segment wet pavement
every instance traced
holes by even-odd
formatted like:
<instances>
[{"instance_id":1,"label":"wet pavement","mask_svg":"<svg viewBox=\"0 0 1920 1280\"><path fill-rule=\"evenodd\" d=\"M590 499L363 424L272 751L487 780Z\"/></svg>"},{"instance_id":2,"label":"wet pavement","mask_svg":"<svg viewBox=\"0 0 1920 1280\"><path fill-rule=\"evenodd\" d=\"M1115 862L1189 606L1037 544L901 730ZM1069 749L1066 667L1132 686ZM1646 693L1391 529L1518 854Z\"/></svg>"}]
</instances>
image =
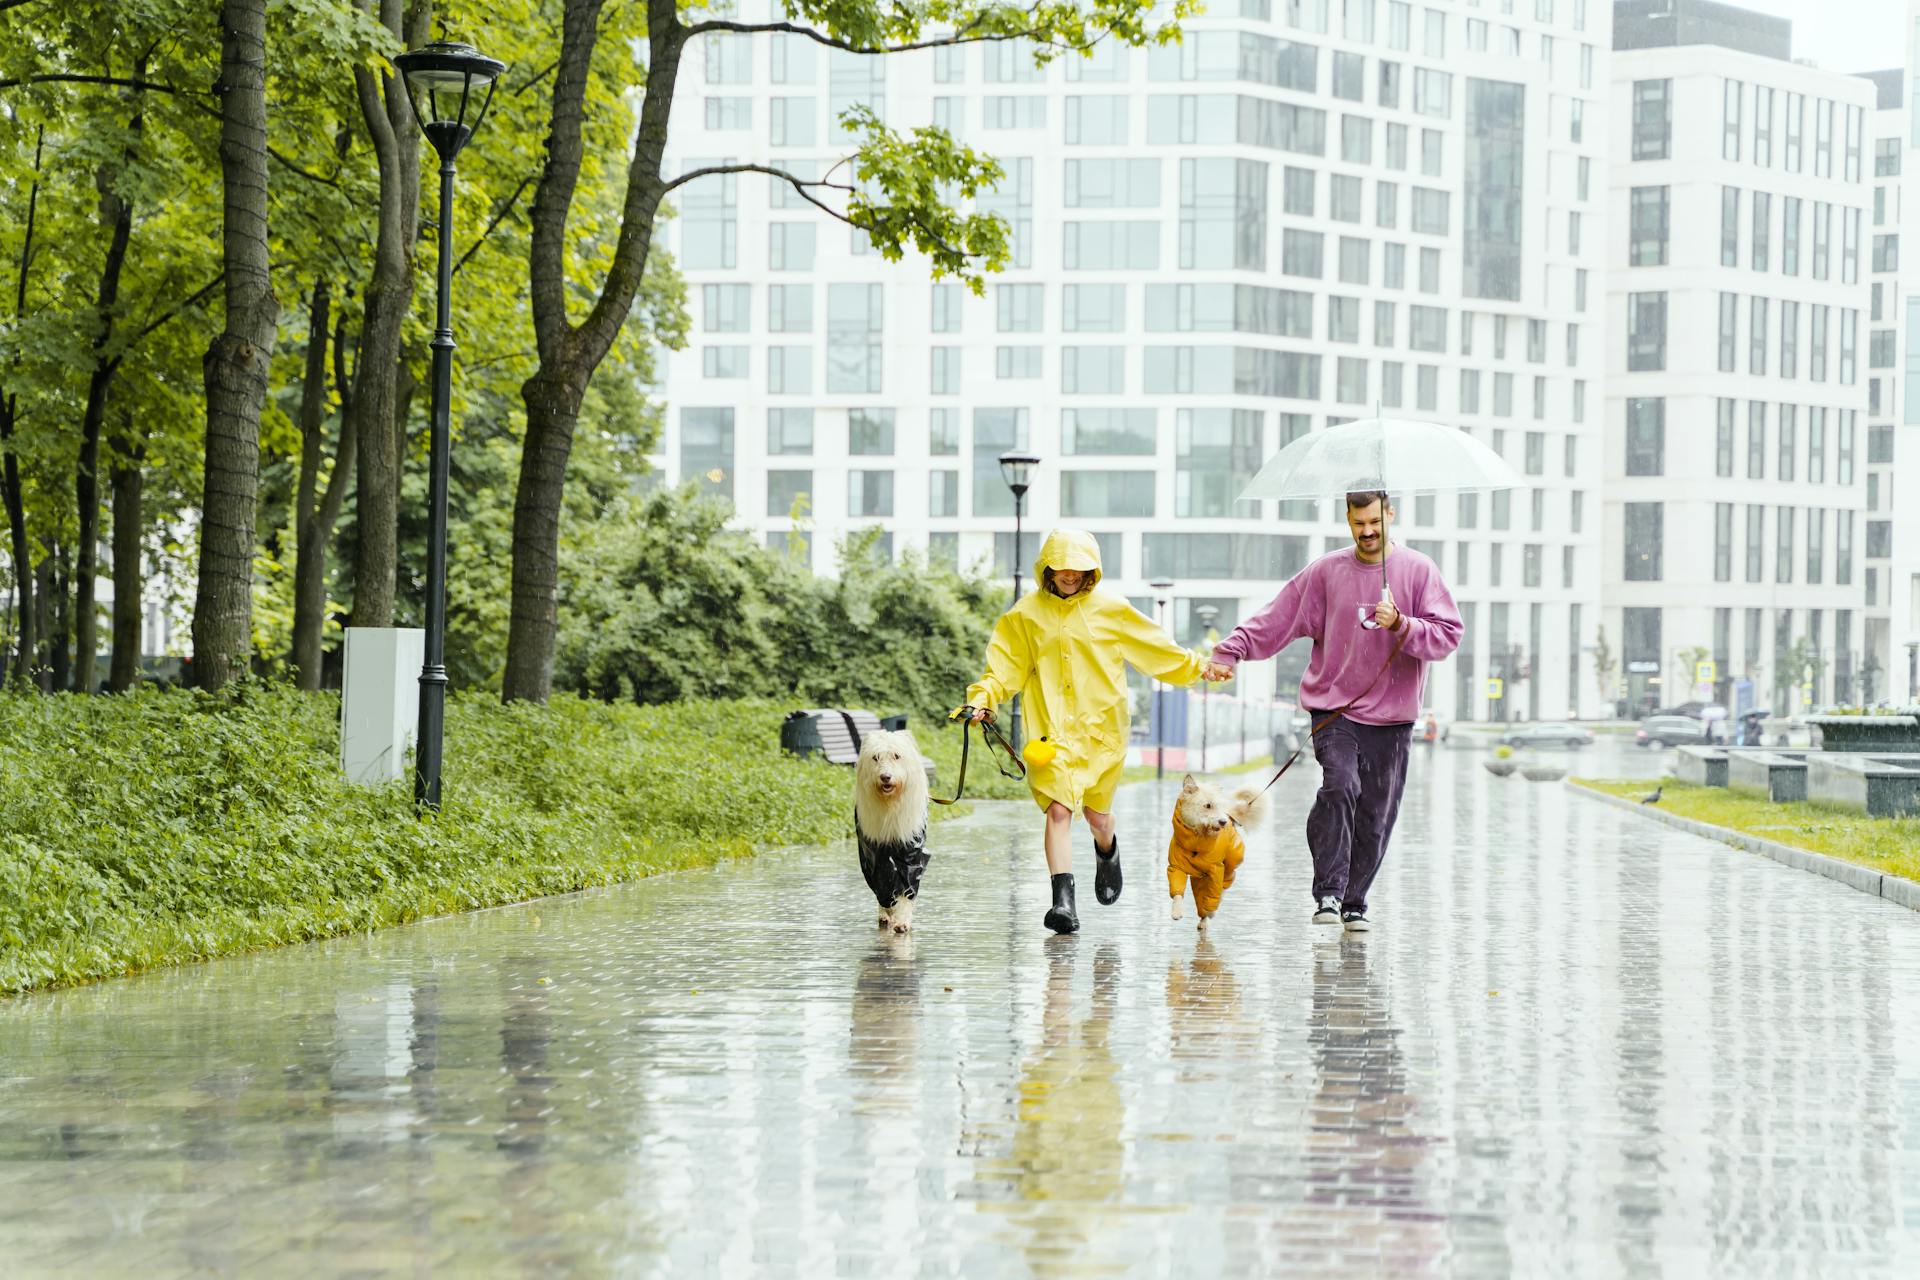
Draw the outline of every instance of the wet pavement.
<instances>
[{"instance_id":1,"label":"wet pavement","mask_svg":"<svg viewBox=\"0 0 1920 1280\"><path fill-rule=\"evenodd\" d=\"M9 1276L339 1274L1220 1275L1224 1274L1915 1275L1920 1259L1920 916L1823 879L1724 848L1542 784L1487 776L1476 751L1416 748L1398 834L1374 894L1378 930L1363 940L1311 929L1301 826L1315 774L1289 774L1208 939L1167 918L1162 863L1170 788L1126 787L1119 808L1130 885L1117 907L1085 903L1079 937L1047 937L1038 814L1028 805L991 805L938 828L915 935L878 938L851 847L788 851L727 868L0 1004L0 1271Z\"/></svg>"}]
</instances>

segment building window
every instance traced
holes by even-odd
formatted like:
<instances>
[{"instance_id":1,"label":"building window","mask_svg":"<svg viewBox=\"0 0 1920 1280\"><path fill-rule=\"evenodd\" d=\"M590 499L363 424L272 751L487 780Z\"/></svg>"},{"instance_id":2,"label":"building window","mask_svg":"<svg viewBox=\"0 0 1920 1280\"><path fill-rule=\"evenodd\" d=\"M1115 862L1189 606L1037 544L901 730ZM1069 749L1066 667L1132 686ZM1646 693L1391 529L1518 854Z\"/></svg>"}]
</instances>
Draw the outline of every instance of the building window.
<instances>
[{"instance_id":1,"label":"building window","mask_svg":"<svg viewBox=\"0 0 1920 1280\"><path fill-rule=\"evenodd\" d=\"M1219 409L1182 409L1176 416L1175 516L1183 518L1258 516L1258 503L1236 503L1237 495L1262 465L1262 415L1259 411Z\"/></svg>"},{"instance_id":2,"label":"building window","mask_svg":"<svg viewBox=\"0 0 1920 1280\"><path fill-rule=\"evenodd\" d=\"M1823 406L1810 406L1808 411L1807 468L1807 480L1811 483L1820 484L1826 481L1826 468L1827 408Z\"/></svg>"},{"instance_id":3,"label":"building window","mask_svg":"<svg viewBox=\"0 0 1920 1280\"><path fill-rule=\"evenodd\" d=\"M1627 422L1625 472L1629 476L1659 476L1664 474L1664 398L1629 398L1626 403Z\"/></svg>"},{"instance_id":4,"label":"building window","mask_svg":"<svg viewBox=\"0 0 1920 1280\"><path fill-rule=\"evenodd\" d=\"M1778 420L1778 447L1777 478L1782 481L1792 482L1796 474L1796 459L1798 451L1797 428L1797 405L1783 404L1779 407Z\"/></svg>"},{"instance_id":5,"label":"building window","mask_svg":"<svg viewBox=\"0 0 1920 1280\"><path fill-rule=\"evenodd\" d=\"M681 251L678 266L689 269L733 269L737 264L737 174L726 173L702 177L687 185L678 199L681 215ZM730 162L725 160L688 161L689 171Z\"/></svg>"},{"instance_id":6,"label":"building window","mask_svg":"<svg viewBox=\"0 0 1920 1280\"><path fill-rule=\"evenodd\" d=\"M811 506L812 472L808 470L768 470L767 475L766 517L771 518L804 518Z\"/></svg>"},{"instance_id":7,"label":"building window","mask_svg":"<svg viewBox=\"0 0 1920 1280\"><path fill-rule=\"evenodd\" d=\"M1776 539L1775 582L1785 584L1793 582L1792 572L1794 548L1794 509L1784 505L1776 508Z\"/></svg>"},{"instance_id":8,"label":"building window","mask_svg":"<svg viewBox=\"0 0 1920 1280\"><path fill-rule=\"evenodd\" d=\"M1785 379L1797 378L1797 358L1799 305L1796 301L1782 299L1780 319L1780 353L1779 376Z\"/></svg>"},{"instance_id":9,"label":"building window","mask_svg":"<svg viewBox=\"0 0 1920 1280\"><path fill-rule=\"evenodd\" d=\"M1628 370L1633 371L1658 371L1665 369L1667 295L1663 292L1629 294Z\"/></svg>"},{"instance_id":10,"label":"building window","mask_svg":"<svg viewBox=\"0 0 1920 1280\"><path fill-rule=\"evenodd\" d=\"M875 517L889 517L893 516L894 474L891 470L883 471L854 470L849 472L849 502L848 515L852 518Z\"/></svg>"},{"instance_id":11,"label":"building window","mask_svg":"<svg viewBox=\"0 0 1920 1280\"><path fill-rule=\"evenodd\" d=\"M1719 582L1730 582L1732 578L1733 530L1733 503L1717 503L1715 509L1714 581Z\"/></svg>"},{"instance_id":12,"label":"building window","mask_svg":"<svg viewBox=\"0 0 1920 1280\"><path fill-rule=\"evenodd\" d=\"M805 345L772 345L767 348L768 366L768 392L777 395L809 395L813 393L813 348Z\"/></svg>"},{"instance_id":13,"label":"building window","mask_svg":"<svg viewBox=\"0 0 1920 1280\"><path fill-rule=\"evenodd\" d=\"M930 349L930 393L936 395L957 395L959 390L961 367L961 347L937 346Z\"/></svg>"},{"instance_id":14,"label":"building window","mask_svg":"<svg viewBox=\"0 0 1920 1280\"><path fill-rule=\"evenodd\" d=\"M959 423L957 410L945 407L930 409L928 437L928 453L935 457L957 456L959 452Z\"/></svg>"},{"instance_id":15,"label":"building window","mask_svg":"<svg viewBox=\"0 0 1920 1280\"><path fill-rule=\"evenodd\" d=\"M1745 517L1745 581L1756 584L1764 580L1764 537L1765 507L1758 505L1747 505Z\"/></svg>"},{"instance_id":16,"label":"building window","mask_svg":"<svg viewBox=\"0 0 1920 1280\"><path fill-rule=\"evenodd\" d=\"M1819 584L1824 581L1824 549L1826 514L1825 509L1809 508L1806 517L1806 583Z\"/></svg>"},{"instance_id":17,"label":"building window","mask_svg":"<svg viewBox=\"0 0 1920 1280\"><path fill-rule=\"evenodd\" d=\"M1259 162L1227 159L1181 160L1180 165L1179 265L1183 268L1230 268L1264 270L1266 265L1267 191L1267 165ZM1357 188L1359 179L1349 179Z\"/></svg>"},{"instance_id":18,"label":"building window","mask_svg":"<svg viewBox=\"0 0 1920 1280\"><path fill-rule=\"evenodd\" d=\"M1036 284L996 284L995 291L998 332L1038 332L1043 328L1044 306L1043 286Z\"/></svg>"},{"instance_id":19,"label":"building window","mask_svg":"<svg viewBox=\"0 0 1920 1280\"><path fill-rule=\"evenodd\" d=\"M702 492L731 498L734 492L735 414L732 408L689 407L681 409L680 454L680 474L682 482L695 481Z\"/></svg>"},{"instance_id":20,"label":"building window","mask_svg":"<svg viewBox=\"0 0 1920 1280\"><path fill-rule=\"evenodd\" d=\"M854 409L849 412L848 453L854 456L892 456L895 451L895 413L889 409Z\"/></svg>"},{"instance_id":21,"label":"building window","mask_svg":"<svg viewBox=\"0 0 1920 1280\"><path fill-rule=\"evenodd\" d=\"M1632 160L1665 160L1670 156L1672 80L1635 81L1633 87L1633 115Z\"/></svg>"},{"instance_id":22,"label":"building window","mask_svg":"<svg viewBox=\"0 0 1920 1280\"><path fill-rule=\"evenodd\" d=\"M830 392L878 393L882 386L882 347L880 336L884 328L884 288L878 284L829 284L828 293L826 389Z\"/></svg>"},{"instance_id":23,"label":"building window","mask_svg":"<svg viewBox=\"0 0 1920 1280\"><path fill-rule=\"evenodd\" d=\"M1063 331L1070 332L1118 333L1125 328L1125 285L1070 284L1063 287Z\"/></svg>"},{"instance_id":24,"label":"building window","mask_svg":"<svg viewBox=\"0 0 1920 1280\"><path fill-rule=\"evenodd\" d=\"M1736 406L1732 399L1722 398L1717 400L1715 455L1715 476L1729 479L1734 474L1734 442Z\"/></svg>"},{"instance_id":25,"label":"building window","mask_svg":"<svg viewBox=\"0 0 1920 1280\"><path fill-rule=\"evenodd\" d=\"M744 345L710 345L702 347L703 365L703 376L712 379L746 379L749 375L749 348Z\"/></svg>"},{"instance_id":26,"label":"building window","mask_svg":"<svg viewBox=\"0 0 1920 1280\"><path fill-rule=\"evenodd\" d=\"M810 272L813 268L817 226L809 222L769 222L769 266L771 270L782 271ZM697 265L684 261L679 265L686 267Z\"/></svg>"},{"instance_id":27,"label":"building window","mask_svg":"<svg viewBox=\"0 0 1920 1280\"><path fill-rule=\"evenodd\" d=\"M1747 436L1747 479L1763 479L1765 475L1766 438L1765 401L1749 401Z\"/></svg>"},{"instance_id":28,"label":"building window","mask_svg":"<svg viewBox=\"0 0 1920 1280\"><path fill-rule=\"evenodd\" d=\"M1629 262L1631 266L1660 266L1668 263L1670 187L1633 187L1630 194L1630 251Z\"/></svg>"},{"instance_id":29,"label":"building window","mask_svg":"<svg viewBox=\"0 0 1920 1280\"><path fill-rule=\"evenodd\" d=\"M1749 374L1764 375L1767 371L1767 334L1769 306L1767 298L1755 296L1750 299L1749 349Z\"/></svg>"},{"instance_id":30,"label":"building window","mask_svg":"<svg viewBox=\"0 0 1920 1280\"><path fill-rule=\"evenodd\" d=\"M1784 196L1782 208L1782 272L1793 277L1799 274L1800 257L1801 199L1797 197Z\"/></svg>"},{"instance_id":31,"label":"building window","mask_svg":"<svg viewBox=\"0 0 1920 1280\"><path fill-rule=\"evenodd\" d=\"M1663 503L1624 503L1624 576L1626 581L1660 581L1663 535Z\"/></svg>"},{"instance_id":32,"label":"building window","mask_svg":"<svg viewBox=\"0 0 1920 1280\"><path fill-rule=\"evenodd\" d=\"M1726 79L1723 85L1723 134L1722 151L1723 159L1740 160L1741 122L1744 85L1739 81Z\"/></svg>"},{"instance_id":33,"label":"building window","mask_svg":"<svg viewBox=\"0 0 1920 1280\"><path fill-rule=\"evenodd\" d=\"M1721 243L1720 254L1721 266L1737 268L1739 259L1739 221L1740 189L1724 185L1721 189Z\"/></svg>"},{"instance_id":34,"label":"building window","mask_svg":"<svg viewBox=\"0 0 1920 1280\"><path fill-rule=\"evenodd\" d=\"M1152 409L1067 409L1062 412L1062 452L1072 456L1134 456L1153 457L1157 452L1157 412Z\"/></svg>"},{"instance_id":35,"label":"building window","mask_svg":"<svg viewBox=\"0 0 1920 1280\"><path fill-rule=\"evenodd\" d=\"M1061 473L1061 512L1069 518L1150 518L1154 515L1155 473L1151 471L1065 471Z\"/></svg>"},{"instance_id":36,"label":"building window","mask_svg":"<svg viewBox=\"0 0 1920 1280\"><path fill-rule=\"evenodd\" d=\"M1718 369L1722 372L1734 372L1736 365L1738 295L1722 291L1719 295L1718 333Z\"/></svg>"},{"instance_id":37,"label":"building window","mask_svg":"<svg viewBox=\"0 0 1920 1280\"><path fill-rule=\"evenodd\" d=\"M1029 414L1026 408L975 408L973 416L973 456L971 472L972 515L1005 517L1013 515L1013 498L1002 477L998 460L1001 453L1029 446Z\"/></svg>"},{"instance_id":38,"label":"building window","mask_svg":"<svg viewBox=\"0 0 1920 1280\"><path fill-rule=\"evenodd\" d=\"M1125 390L1126 347L1117 345L1105 346L1065 346L1061 348L1062 370L1062 391L1066 394L1123 394Z\"/></svg>"},{"instance_id":39,"label":"building window","mask_svg":"<svg viewBox=\"0 0 1920 1280\"><path fill-rule=\"evenodd\" d=\"M1754 191L1751 198L1752 211L1751 260L1752 268L1757 271L1769 270L1770 241L1771 199L1769 192Z\"/></svg>"},{"instance_id":40,"label":"building window","mask_svg":"<svg viewBox=\"0 0 1920 1280\"><path fill-rule=\"evenodd\" d=\"M774 408L767 411L767 434L768 452L773 455L807 455L813 452L813 409L786 409Z\"/></svg>"}]
</instances>

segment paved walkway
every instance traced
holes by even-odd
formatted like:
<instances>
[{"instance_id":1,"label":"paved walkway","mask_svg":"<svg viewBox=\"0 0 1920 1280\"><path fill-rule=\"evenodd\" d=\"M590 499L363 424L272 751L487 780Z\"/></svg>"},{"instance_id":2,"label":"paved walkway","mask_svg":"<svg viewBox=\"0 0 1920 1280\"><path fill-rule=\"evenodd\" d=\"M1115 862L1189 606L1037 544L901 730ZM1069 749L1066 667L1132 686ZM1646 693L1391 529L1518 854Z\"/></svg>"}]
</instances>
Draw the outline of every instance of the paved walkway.
<instances>
[{"instance_id":1,"label":"paved walkway","mask_svg":"<svg viewBox=\"0 0 1920 1280\"><path fill-rule=\"evenodd\" d=\"M1145 1274L1916 1275L1920 1262L1920 917L1821 879L1663 828L1547 785L1488 778L1476 753L1416 750L1399 837L1375 895L1380 929L1367 940L1312 940L1300 827L1315 775L1296 769L1208 941L1167 919L1159 870L1168 793L1128 787L1120 805L1131 887L1114 909L1087 903L1078 938L1048 938L1035 811L1001 804L939 828L917 934L906 942L877 938L850 849L798 850L722 870L0 1004L0 1272L18 1275L500 1274L1091 1275Z\"/></svg>"}]
</instances>

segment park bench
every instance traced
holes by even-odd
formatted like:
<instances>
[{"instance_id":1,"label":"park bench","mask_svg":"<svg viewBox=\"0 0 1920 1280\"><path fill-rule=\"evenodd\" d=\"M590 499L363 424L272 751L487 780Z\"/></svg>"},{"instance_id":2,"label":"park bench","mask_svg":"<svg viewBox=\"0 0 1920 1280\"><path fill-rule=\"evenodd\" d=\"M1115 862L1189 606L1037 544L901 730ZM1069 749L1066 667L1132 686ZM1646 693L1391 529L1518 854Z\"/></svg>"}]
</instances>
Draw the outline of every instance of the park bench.
<instances>
[{"instance_id":1,"label":"park bench","mask_svg":"<svg viewBox=\"0 0 1920 1280\"><path fill-rule=\"evenodd\" d=\"M1757 749L1743 750L1737 749L1729 753L1727 784L1731 790L1762 795L1776 803L1807 800L1808 796L1806 756L1802 753L1784 753Z\"/></svg>"},{"instance_id":2,"label":"park bench","mask_svg":"<svg viewBox=\"0 0 1920 1280\"><path fill-rule=\"evenodd\" d=\"M1680 780L1697 785L1712 787L1725 787L1729 785L1729 756L1726 748L1697 745L1679 747L1676 772Z\"/></svg>"},{"instance_id":3,"label":"park bench","mask_svg":"<svg viewBox=\"0 0 1920 1280\"><path fill-rule=\"evenodd\" d=\"M905 730L909 720L905 714L883 717L866 710L830 708L818 708L791 711L781 725L781 746L783 751L803 758L817 754L830 763L851 766L857 762L861 743L869 734L884 730ZM929 781L935 776L936 763L923 756L923 761Z\"/></svg>"},{"instance_id":4,"label":"park bench","mask_svg":"<svg viewBox=\"0 0 1920 1280\"><path fill-rule=\"evenodd\" d=\"M1920 813L1920 768L1915 768L1913 756L1872 757L1863 753L1822 751L1808 755L1807 798L1860 810L1874 817L1906 816Z\"/></svg>"}]
</instances>

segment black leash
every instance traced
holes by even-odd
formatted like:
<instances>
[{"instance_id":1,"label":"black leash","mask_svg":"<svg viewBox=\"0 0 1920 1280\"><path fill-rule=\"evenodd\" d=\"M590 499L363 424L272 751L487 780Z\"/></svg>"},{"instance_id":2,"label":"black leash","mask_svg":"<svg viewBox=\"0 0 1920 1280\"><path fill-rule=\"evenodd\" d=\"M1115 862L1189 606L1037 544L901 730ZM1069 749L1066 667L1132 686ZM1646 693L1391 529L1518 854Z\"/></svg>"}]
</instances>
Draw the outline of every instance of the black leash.
<instances>
[{"instance_id":1,"label":"black leash","mask_svg":"<svg viewBox=\"0 0 1920 1280\"><path fill-rule=\"evenodd\" d=\"M1016 780L1024 778L1024 766L1011 744L991 720L977 721L981 729L985 748L1003 777ZM962 751L955 795L950 799L934 796L929 797L934 804L954 805L962 798L969 754L971 732L976 722L972 719L973 707L964 705L951 715L950 719L963 719ZM996 747L1015 768L1011 773L995 754Z\"/></svg>"},{"instance_id":2,"label":"black leash","mask_svg":"<svg viewBox=\"0 0 1920 1280\"><path fill-rule=\"evenodd\" d=\"M1262 795L1276 783L1296 762L1308 743L1328 724L1345 714L1375 687L1397 657L1410 631L1403 626L1386 661L1366 687L1346 704L1322 718L1318 723L1311 725L1307 741L1301 744L1261 790Z\"/></svg>"}]
</instances>

